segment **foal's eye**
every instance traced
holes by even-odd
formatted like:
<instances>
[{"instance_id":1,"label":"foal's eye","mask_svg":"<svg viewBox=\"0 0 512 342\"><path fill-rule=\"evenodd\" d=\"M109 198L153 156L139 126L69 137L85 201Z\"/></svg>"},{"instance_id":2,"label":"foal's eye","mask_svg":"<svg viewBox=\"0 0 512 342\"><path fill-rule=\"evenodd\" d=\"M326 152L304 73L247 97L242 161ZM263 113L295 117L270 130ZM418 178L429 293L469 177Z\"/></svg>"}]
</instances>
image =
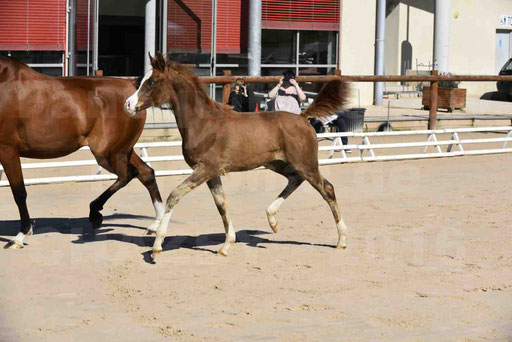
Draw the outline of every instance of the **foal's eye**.
<instances>
[{"instance_id":1,"label":"foal's eye","mask_svg":"<svg viewBox=\"0 0 512 342\"><path fill-rule=\"evenodd\" d=\"M156 81L151 81L150 84L151 87L156 87L157 83Z\"/></svg>"}]
</instances>

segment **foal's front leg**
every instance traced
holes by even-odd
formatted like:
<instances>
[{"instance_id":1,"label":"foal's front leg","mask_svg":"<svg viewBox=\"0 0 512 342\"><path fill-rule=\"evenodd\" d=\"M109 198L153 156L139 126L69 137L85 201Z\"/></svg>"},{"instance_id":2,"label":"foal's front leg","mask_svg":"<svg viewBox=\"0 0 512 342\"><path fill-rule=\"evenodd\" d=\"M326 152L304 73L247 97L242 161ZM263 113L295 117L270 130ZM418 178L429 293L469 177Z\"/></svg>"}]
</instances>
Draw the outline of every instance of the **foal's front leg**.
<instances>
[{"instance_id":1,"label":"foal's front leg","mask_svg":"<svg viewBox=\"0 0 512 342\"><path fill-rule=\"evenodd\" d=\"M222 247L218 252L219 255L227 256L229 249L236 239L236 235L230 218L227 212L227 207L225 194L223 190L222 183L219 176L211 179L207 182L208 187L209 187L215 202L218 210L222 218L225 229L226 235L225 243Z\"/></svg>"},{"instance_id":2,"label":"foal's front leg","mask_svg":"<svg viewBox=\"0 0 512 342\"><path fill-rule=\"evenodd\" d=\"M174 206L178 203L181 198L196 187L209 179L208 174L202 165L198 165L193 172L186 180L173 190L167 199L165 213L156 232L156 236L153 247L153 254L152 252L151 257L154 261L156 257L162 250L162 243L165 237Z\"/></svg>"}]
</instances>

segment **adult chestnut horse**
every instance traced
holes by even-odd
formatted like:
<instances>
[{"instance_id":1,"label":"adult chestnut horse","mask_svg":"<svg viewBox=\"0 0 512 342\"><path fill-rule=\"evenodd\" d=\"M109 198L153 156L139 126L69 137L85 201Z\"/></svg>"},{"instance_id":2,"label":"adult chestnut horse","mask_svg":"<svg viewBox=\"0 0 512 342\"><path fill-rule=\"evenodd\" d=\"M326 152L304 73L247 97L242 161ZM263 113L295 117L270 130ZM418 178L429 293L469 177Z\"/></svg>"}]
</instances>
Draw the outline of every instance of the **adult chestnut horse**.
<instances>
[{"instance_id":1,"label":"adult chestnut horse","mask_svg":"<svg viewBox=\"0 0 512 342\"><path fill-rule=\"evenodd\" d=\"M134 82L128 80L118 79L83 77L50 77L36 72L24 64L10 58L0 57L0 161L7 176L21 217L21 231L7 246L11 248L22 248L25 235L32 233L32 226L26 203L27 194L25 189L20 161L20 157L39 158L54 158L67 155L88 144L99 165L118 176L116 182L90 204L89 220L95 229L101 225L102 217L100 211L107 200L134 177L138 177L149 191L158 217L153 225L157 227L163 215L164 207L156 184L153 170L144 163L133 151L133 147L141 134L145 121L145 112L135 118L129 116L123 109L124 100L136 89Z\"/></svg>"},{"instance_id":2,"label":"adult chestnut horse","mask_svg":"<svg viewBox=\"0 0 512 342\"><path fill-rule=\"evenodd\" d=\"M347 101L348 87L343 81L332 81L324 86L311 106L300 115L283 112L268 112L249 114L236 113L227 107L210 100L206 94L198 78L182 66L169 60L161 54L157 54L155 58L151 58L152 70L145 77L137 92L127 99L125 107L133 115L149 106L170 103L174 112L177 124L182 137L182 147L185 160L194 170L192 174L170 194L167 200L164 217L157 230L152 255L153 260L162 250L162 242L165 236L173 208L183 196L202 183L207 182L223 221L226 234L225 243L219 251L220 255L227 255L228 250L235 241L235 233L226 208L226 201L220 177L228 172L244 171L263 166L282 175L288 179L288 184L278 197L267 209L268 222L275 233L279 229L275 215L283 202L305 179L320 193L330 206L338 231L337 248L346 248L346 227L340 214L335 196L334 187L320 174L318 164L318 143L314 130L307 120L308 116L319 117L334 114Z\"/></svg>"}]
</instances>

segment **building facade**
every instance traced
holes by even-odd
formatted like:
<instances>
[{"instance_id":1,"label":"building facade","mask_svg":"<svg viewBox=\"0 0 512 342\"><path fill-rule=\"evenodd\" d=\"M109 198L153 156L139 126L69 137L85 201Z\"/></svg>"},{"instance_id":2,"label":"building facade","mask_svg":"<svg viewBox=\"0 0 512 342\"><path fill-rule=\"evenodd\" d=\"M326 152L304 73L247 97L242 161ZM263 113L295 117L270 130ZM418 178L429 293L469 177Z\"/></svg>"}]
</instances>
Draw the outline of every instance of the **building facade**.
<instances>
[{"instance_id":1,"label":"building facade","mask_svg":"<svg viewBox=\"0 0 512 342\"><path fill-rule=\"evenodd\" d=\"M106 75L141 75L144 71L149 30L151 34L150 51L168 52L174 59L187 63L195 64L197 73L203 75L222 75L227 68L235 75L248 75L248 58L249 0L0 0L0 54L7 54L26 62L37 70L52 75L90 75L99 69ZM287 69L294 69L298 75L328 75L339 66L344 74L369 75L374 74L377 0L259 0L261 4L261 75L278 75ZM450 4L450 32L449 71L456 74L495 74L511 55L512 0L448 0ZM435 0L387 0L385 24L385 74L400 75L429 72L434 65L433 52ZM373 99L373 85L369 83L355 83L353 87L354 104L370 104ZM480 96L486 92L495 90L495 83L462 83L470 96ZM386 88L393 88L398 84L387 83Z\"/></svg>"},{"instance_id":2,"label":"building facade","mask_svg":"<svg viewBox=\"0 0 512 342\"><path fill-rule=\"evenodd\" d=\"M512 55L511 33L512 29L512 1L506 0L491 0L487 1L467 0L451 0L449 29L450 27L449 72L455 74L482 75L496 75L504 64ZM393 0L387 2L386 32L385 41L385 73L391 75L404 75L410 73L420 73L431 70L434 66L433 53L435 1L413 0ZM462 82L459 87L468 88L468 96L475 97L480 97L487 92L496 91L496 82Z\"/></svg>"},{"instance_id":3,"label":"building facade","mask_svg":"<svg viewBox=\"0 0 512 342\"><path fill-rule=\"evenodd\" d=\"M0 49L33 65L39 70L52 74L68 75L71 67L79 74L87 74L87 51L89 55L89 69L96 68L93 64L97 54L97 68L104 71L104 75L137 75L143 72L142 63L144 52L145 24L146 9L144 1L134 0L38 0L14 1L0 0ZM153 0L156 4L156 14L153 28L156 34L155 50L167 52L182 61L210 68L212 50L216 51L217 73L221 74L224 67L235 68L234 73L246 73L248 37L248 0ZM339 29L340 11L339 0L313 0L305 1L283 0L262 0L262 74L274 74L273 69L293 68L300 72L313 72L309 66L314 65L324 69L336 67L337 55L337 36ZM75 67L70 66L69 56L74 53L78 55Z\"/></svg>"}]
</instances>

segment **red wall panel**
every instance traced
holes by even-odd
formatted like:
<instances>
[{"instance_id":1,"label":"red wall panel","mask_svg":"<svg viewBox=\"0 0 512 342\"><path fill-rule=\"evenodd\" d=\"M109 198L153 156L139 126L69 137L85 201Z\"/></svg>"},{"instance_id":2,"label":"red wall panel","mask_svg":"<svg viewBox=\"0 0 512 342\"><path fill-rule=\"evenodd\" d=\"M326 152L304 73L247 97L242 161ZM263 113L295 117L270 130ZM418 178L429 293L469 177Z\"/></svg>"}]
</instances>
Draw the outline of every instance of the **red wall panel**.
<instances>
[{"instance_id":1,"label":"red wall panel","mask_svg":"<svg viewBox=\"0 0 512 342\"><path fill-rule=\"evenodd\" d=\"M7 0L0 0L0 50L56 50L61 51L65 49L66 27L66 0L21 0L17 1Z\"/></svg>"},{"instance_id":2,"label":"red wall panel","mask_svg":"<svg viewBox=\"0 0 512 342\"><path fill-rule=\"evenodd\" d=\"M217 5L217 16L218 20L217 29L217 53L241 53L241 33L243 29L241 25L242 13L242 0L218 0Z\"/></svg>"},{"instance_id":3,"label":"red wall panel","mask_svg":"<svg viewBox=\"0 0 512 342\"><path fill-rule=\"evenodd\" d=\"M340 0L262 0L262 28L275 29L321 30L338 30L340 21Z\"/></svg>"},{"instance_id":4,"label":"red wall panel","mask_svg":"<svg viewBox=\"0 0 512 342\"><path fill-rule=\"evenodd\" d=\"M207 53L211 51L212 0L169 0L168 11L168 52L200 52ZM243 31L246 35L246 28L242 26L242 2L248 0L217 0L217 32L216 36L217 48L217 53L240 53L241 49L241 36Z\"/></svg>"},{"instance_id":5,"label":"red wall panel","mask_svg":"<svg viewBox=\"0 0 512 342\"><path fill-rule=\"evenodd\" d=\"M212 0L169 0L168 5L168 52L184 52L205 53L210 52L211 48L212 3Z\"/></svg>"}]
</instances>

